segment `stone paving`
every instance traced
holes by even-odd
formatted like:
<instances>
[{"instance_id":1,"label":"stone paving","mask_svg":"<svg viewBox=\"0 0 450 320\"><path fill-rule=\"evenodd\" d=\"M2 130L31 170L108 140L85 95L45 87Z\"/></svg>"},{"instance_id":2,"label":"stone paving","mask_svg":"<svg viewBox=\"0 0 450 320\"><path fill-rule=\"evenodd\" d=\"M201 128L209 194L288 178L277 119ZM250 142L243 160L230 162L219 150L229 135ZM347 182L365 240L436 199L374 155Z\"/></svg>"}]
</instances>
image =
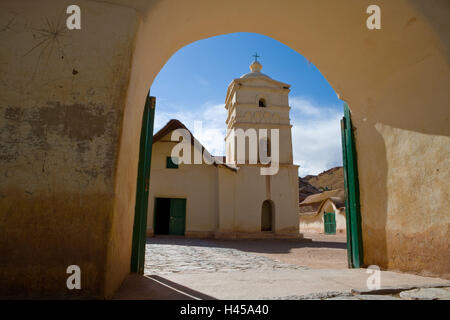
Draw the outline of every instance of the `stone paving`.
<instances>
[{"instance_id":1,"label":"stone paving","mask_svg":"<svg viewBox=\"0 0 450 320\"><path fill-rule=\"evenodd\" d=\"M368 276L364 269L323 269L309 268L301 265L302 256L295 256L298 264L283 262L270 255L274 251L272 246L277 244L275 252L279 253L280 244L289 248L285 253L290 256L292 249L302 244L294 243L247 242L223 241L208 239L197 239L166 237L147 238L146 250L145 273L152 281L165 281L220 299L272 299L295 300L405 300L439 299L450 300L449 282L443 279L429 278L406 274L382 271L383 290L362 291L353 288L364 288ZM149 290L152 298L159 291ZM317 244L326 246L325 242L318 241Z\"/></svg>"},{"instance_id":2,"label":"stone paving","mask_svg":"<svg viewBox=\"0 0 450 320\"><path fill-rule=\"evenodd\" d=\"M223 247L218 246L217 242L199 239L155 238L149 238L146 245L145 274L165 275L175 273L190 273L244 271L255 270L259 271L272 270L305 270L309 268L292 264L284 263L275 259L268 258L254 253L250 253L231 248Z\"/></svg>"}]
</instances>

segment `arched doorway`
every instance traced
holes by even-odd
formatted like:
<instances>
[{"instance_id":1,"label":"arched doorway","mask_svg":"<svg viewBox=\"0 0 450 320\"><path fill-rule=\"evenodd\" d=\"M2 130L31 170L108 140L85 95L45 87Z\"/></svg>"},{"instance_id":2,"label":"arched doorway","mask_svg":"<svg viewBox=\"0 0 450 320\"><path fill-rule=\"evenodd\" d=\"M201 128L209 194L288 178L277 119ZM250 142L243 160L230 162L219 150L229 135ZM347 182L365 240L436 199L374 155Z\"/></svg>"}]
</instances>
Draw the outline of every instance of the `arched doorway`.
<instances>
[{"instance_id":1,"label":"arched doorway","mask_svg":"<svg viewBox=\"0 0 450 320\"><path fill-rule=\"evenodd\" d=\"M285 52L286 46L276 40L260 34L240 33L223 35L195 42L179 50L176 55L168 61L153 83L150 90L151 94L157 96L158 104L155 114L155 133L163 128L162 124L166 123L173 115L173 105L177 104L184 107L182 108L178 107L176 115L179 119L185 121L186 127L195 128L195 122L193 125L193 119L198 122L209 120L192 105L186 104L186 92L193 88L189 85L197 80L188 75L194 74L199 78L217 82L217 86L225 88L227 83L220 83L224 77L218 74L216 67L216 61L208 67L204 67L209 60L208 54L216 58L218 54L227 66L227 72L229 78L231 78L243 70L236 68L233 73L228 71L234 68L235 60L241 59L232 55L231 48L239 47L242 50L250 52L251 48L246 47L241 44L235 42L237 37L245 37L245 40L256 38L262 41L261 38L268 39L273 42L271 48L284 47L277 51L276 58L268 65L277 70L288 70L293 73L302 74L303 78L312 64L296 52ZM242 229L246 222L242 221L240 217L244 216L254 224L251 230L261 232L260 236L271 238L275 229L278 237L282 237L286 235L285 230L295 230L295 224L299 222L295 220L295 214L290 215L291 226L294 226L290 229L286 228L286 219L283 218L287 213L296 210L290 210L286 207L291 205L295 201L289 201L286 198L282 199L287 193L278 192L270 194L270 186L276 184L277 181L266 179L259 184L265 185L265 189L261 194L262 198L258 195L248 201L250 208L246 207L246 215L237 214L233 215L232 221L234 226L238 226ZM341 145L339 137L340 126L339 125L339 117L342 116L342 102L328 83L323 83L327 81L323 76L321 85L327 90L321 94L328 97L330 92L336 100L335 103L340 105L340 113L333 113L332 108L324 108L322 118L315 114L315 119L322 119L326 113L328 119L326 125L318 126L317 121L308 121L314 123L311 130L306 129L310 124L303 121L304 117L310 119L304 110L298 106L300 103L303 107L304 102L299 102L297 87L295 79L289 86L290 92L291 109L296 109L289 118L291 119L292 127L302 128L306 131L311 131L316 130L328 133L327 143L328 147L331 139L336 140L339 148L336 148L338 156L341 157ZM148 252L152 252L152 247L155 241L151 237L161 233L154 222L158 220L157 208L155 194L164 194L165 197L170 197L170 191L166 189L163 193L161 190L167 184L168 180L161 178L164 173L154 170L150 175L152 181L149 187L148 208L147 234L142 233L143 238L141 242ZM263 91L256 91L247 102L251 103L250 107L264 113L264 115L270 114L274 107L281 107L277 103L278 99L274 99L273 94ZM259 162L265 164L271 161L268 159L264 161L264 154L270 157L271 143L269 134L259 133ZM216 230L223 230L223 224L214 222L210 224L207 222L214 220L218 221L214 214L214 208L209 208L203 204L203 206L208 212L203 215L206 219L202 219L201 223L205 225L209 233L215 226ZM201 103L204 95L203 90L199 90L196 97L194 92L189 92L190 97L188 101L195 101L196 104L202 105L206 112L208 106L216 105L210 102ZM274 206L270 207L267 203L263 205L264 200L271 199L272 204L277 203L276 229L274 226L273 211ZM308 137L302 138L298 136L292 140L300 141L304 145L308 143ZM310 109L316 110L320 114L317 102L309 102ZM296 68L284 67L293 65L295 61L292 56L294 54L300 63ZM334 134L330 136L329 131L318 129L318 127L324 128L335 127ZM262 111L258 103L262 98L266 103L266 110ZM211 43L216 47L220 47L219 53L213 54L216 48L212 48L204 43ZM245 120L248 121L252 120L250 112L244 112ZM191 220L186 227L188 231L186 236L189 237L191 232L189 224L192 224L194 220ZM277 60L290 60L285 66L281 65ZM241 204L235 204L233 210L238 210L243 207ZM153 149L152 153L156 155L161 153L157 147ZM314 144L316 149L322 144L316 139ZM192 67L199 64L196 59L200 59L202 68ZM283 120L276 116L273 125ZM286 181L286 177L278 174L279 180ZM311 90L304 85L298 85L304 90ZM171 98L174 92L177 92L176 99ZM194 219L196 215L199 215L200 210L195 210ZM226 44L219 46L217 39ZM218 124L207 125L216 129ZM170 86L163 86L162 82L170 83ZM270 118L265 117L264 122L270 122ZM322 153L320 157L325 159L328 157ZM151 163L156 163L159 161L153 158ZM149 256L147 256L147 261L154 260ZM278 191L282 188L277 187L272 189ZM197 184L201 185L204 184L196 180ZM212 110L208 110L208 118ZM296 158L293 150L292 158ZM287 189L294 190L296 186ZM221 150L218 150L216 154L220 154ZM217 199L212 196L208 199ZM296 177L294 173L289 176ZM171 182L174 186L179 184ZM211 96L207 96L212 102ZM195 222L197 229L199 224ZM149 237L145 242L145 236ZM189 111L183 111L179 109L184 109ZM141 257L145 256L143 251ZM301 117L302 120L295 120ZM195 197L195 190L192 196ZM158 137L158 132L154 135ZM221 100L222 97L214 102ZM252 70L252 64L249 69ZM210 70L216 70L211 73ZM212 178L208 181L214 181ZM230 191L235 188L229 188ZM314 83L314 79L310 83ZM241 100L239 98L236 103ZM188 197L184 192L184 196ZM329 148L327 153L330 153ZM298 108L300 111L296 112Z\"/></svg>"},{"instance_id":2,"label":"arched doorway","mask_svg":"<svg viewBox=\"0 0 450 320\"><path fill-rule=\"evenodd\" d=\"M265 200L262 205L261 214L261 231L266 232L273 232L274 230L274 222L273 224L274 218L274 214L273 205L271 201L269 200Z\"/></svg>"}]
</instances>

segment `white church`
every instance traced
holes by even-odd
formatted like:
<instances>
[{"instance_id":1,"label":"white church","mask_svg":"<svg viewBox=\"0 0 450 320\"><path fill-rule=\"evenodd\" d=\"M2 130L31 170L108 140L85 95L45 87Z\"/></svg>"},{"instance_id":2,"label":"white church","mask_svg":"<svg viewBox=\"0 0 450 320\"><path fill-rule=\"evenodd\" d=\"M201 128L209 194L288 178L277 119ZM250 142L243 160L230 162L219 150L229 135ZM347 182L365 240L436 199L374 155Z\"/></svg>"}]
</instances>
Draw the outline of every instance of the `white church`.
<instances>
[{"instance_id":1,"label":"white church","mask_svg":"<svg viewBox=\"0 0 450 320\"><path fill-rule=\"evenodd\" d=\"M288 97L290 85L275 80L261 72L262 66L256 59L250 66L251 71L232 81L228 87L225 100L227 133L225 138L226 146L226 156L211 156L208 152L180 121L173 119L153 136L147 227L147 236L163 234L191 237L240 238L299 238L298 166L293 164L291 125L289 115L290 109ZM245 133L256 132L257 146L266 149L261 157L261 153L254 154L250 135L242 140L245 151L241 152L235 133L239 131ZM184 149L179 158L172 154L180 145L180 135L174 135L180 130L191 135L184 143L190 150ZM197 163L194 158L195 153L208 156L214 161ZM267 137L260 133L267 130ZM276 169L268 173L276 164ZM267 163L267 159L272 159L271 163Z\"/></svg>"}]
</instances>

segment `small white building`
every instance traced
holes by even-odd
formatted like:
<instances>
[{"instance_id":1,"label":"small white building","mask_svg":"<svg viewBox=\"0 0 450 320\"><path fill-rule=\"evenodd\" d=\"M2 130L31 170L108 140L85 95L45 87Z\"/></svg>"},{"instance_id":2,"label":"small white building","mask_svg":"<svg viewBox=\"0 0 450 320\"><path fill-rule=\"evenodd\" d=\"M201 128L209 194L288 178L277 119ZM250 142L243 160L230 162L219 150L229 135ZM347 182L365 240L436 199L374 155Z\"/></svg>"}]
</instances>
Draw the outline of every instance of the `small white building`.
<instances>
[{"instance_id":1,"label":"small white building","mask_svg":"<svg viewBox=\"0 0 450 320\"><path fill-rule=\"evenodd\" d=\"M261 72L262 65L255 60L250 67L250 72L232 81L228 88L225 101L227 133L225 139L227 147L226 156L214 157L214 164L196 164L174 163L170 153L180 141L172 141L172 131L179 129L188 130L179 120L172 120L154 136L152 152L147 229L147 234L170 234L197 237L300 237L298 221L298 166L293 164L292 142L288 95L290 91L290 85L272 79ZM246 144L245 163L239 163L238 155L233 134L237 129L245 130L250 129L277 129L279 134L279 169L275 175L261 175L261 169L269 167L258 160L256 164L250 162L251 148ZM269 139L262 140L263 136L257 136L258 149L262 144L270 150L274 143L269 132ZM205 148L191 135L191 152L192 158L196 149L203 152Z\"/></svg>"},{"instance_id":2,"label":"small white building","mask_svg":"<svg viewBox=\"0 0 450 320\"><path fill-rule=\"evenodd\" d=\"M299 204L300 232L305 233L309 232L313 233L332 234L345 234L346 232L345 201L344 190L338 189L310 195Z\"/></svg>"}]
</instances>

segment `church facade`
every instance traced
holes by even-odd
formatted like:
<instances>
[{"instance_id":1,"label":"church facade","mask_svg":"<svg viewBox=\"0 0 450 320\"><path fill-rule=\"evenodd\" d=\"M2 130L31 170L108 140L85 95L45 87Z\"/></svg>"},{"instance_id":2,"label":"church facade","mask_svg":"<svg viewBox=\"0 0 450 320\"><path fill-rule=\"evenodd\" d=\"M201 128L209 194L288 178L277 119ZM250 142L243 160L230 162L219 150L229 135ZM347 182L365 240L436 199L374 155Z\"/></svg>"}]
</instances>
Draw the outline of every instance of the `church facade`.
<instances>
[{"instance_id":1,"label":"church facade","mask_svg":"<svg viewBox=\"0 0 450 320\"><path fill-rule=\"evenodd\" d=\"M290 85L274 80L261 72L262 65L255 60L250 67L250 72L232 81L228 87L225 101L227 133L225 138L226 156L212 156L180 121L173 119L154 135L152 151L147 228L147 235L161 234L182 235L189 237L223 237L227 238L246 237L302 237L299 233L298 202L298 166L293 164L291 127L289 115L290 109L288 98ZM183 133L184 143L183 152L174 154L181 142L179 132ZM198 162L194 159L196 153L211 161Z\"/></svg>"}]
</instances>

